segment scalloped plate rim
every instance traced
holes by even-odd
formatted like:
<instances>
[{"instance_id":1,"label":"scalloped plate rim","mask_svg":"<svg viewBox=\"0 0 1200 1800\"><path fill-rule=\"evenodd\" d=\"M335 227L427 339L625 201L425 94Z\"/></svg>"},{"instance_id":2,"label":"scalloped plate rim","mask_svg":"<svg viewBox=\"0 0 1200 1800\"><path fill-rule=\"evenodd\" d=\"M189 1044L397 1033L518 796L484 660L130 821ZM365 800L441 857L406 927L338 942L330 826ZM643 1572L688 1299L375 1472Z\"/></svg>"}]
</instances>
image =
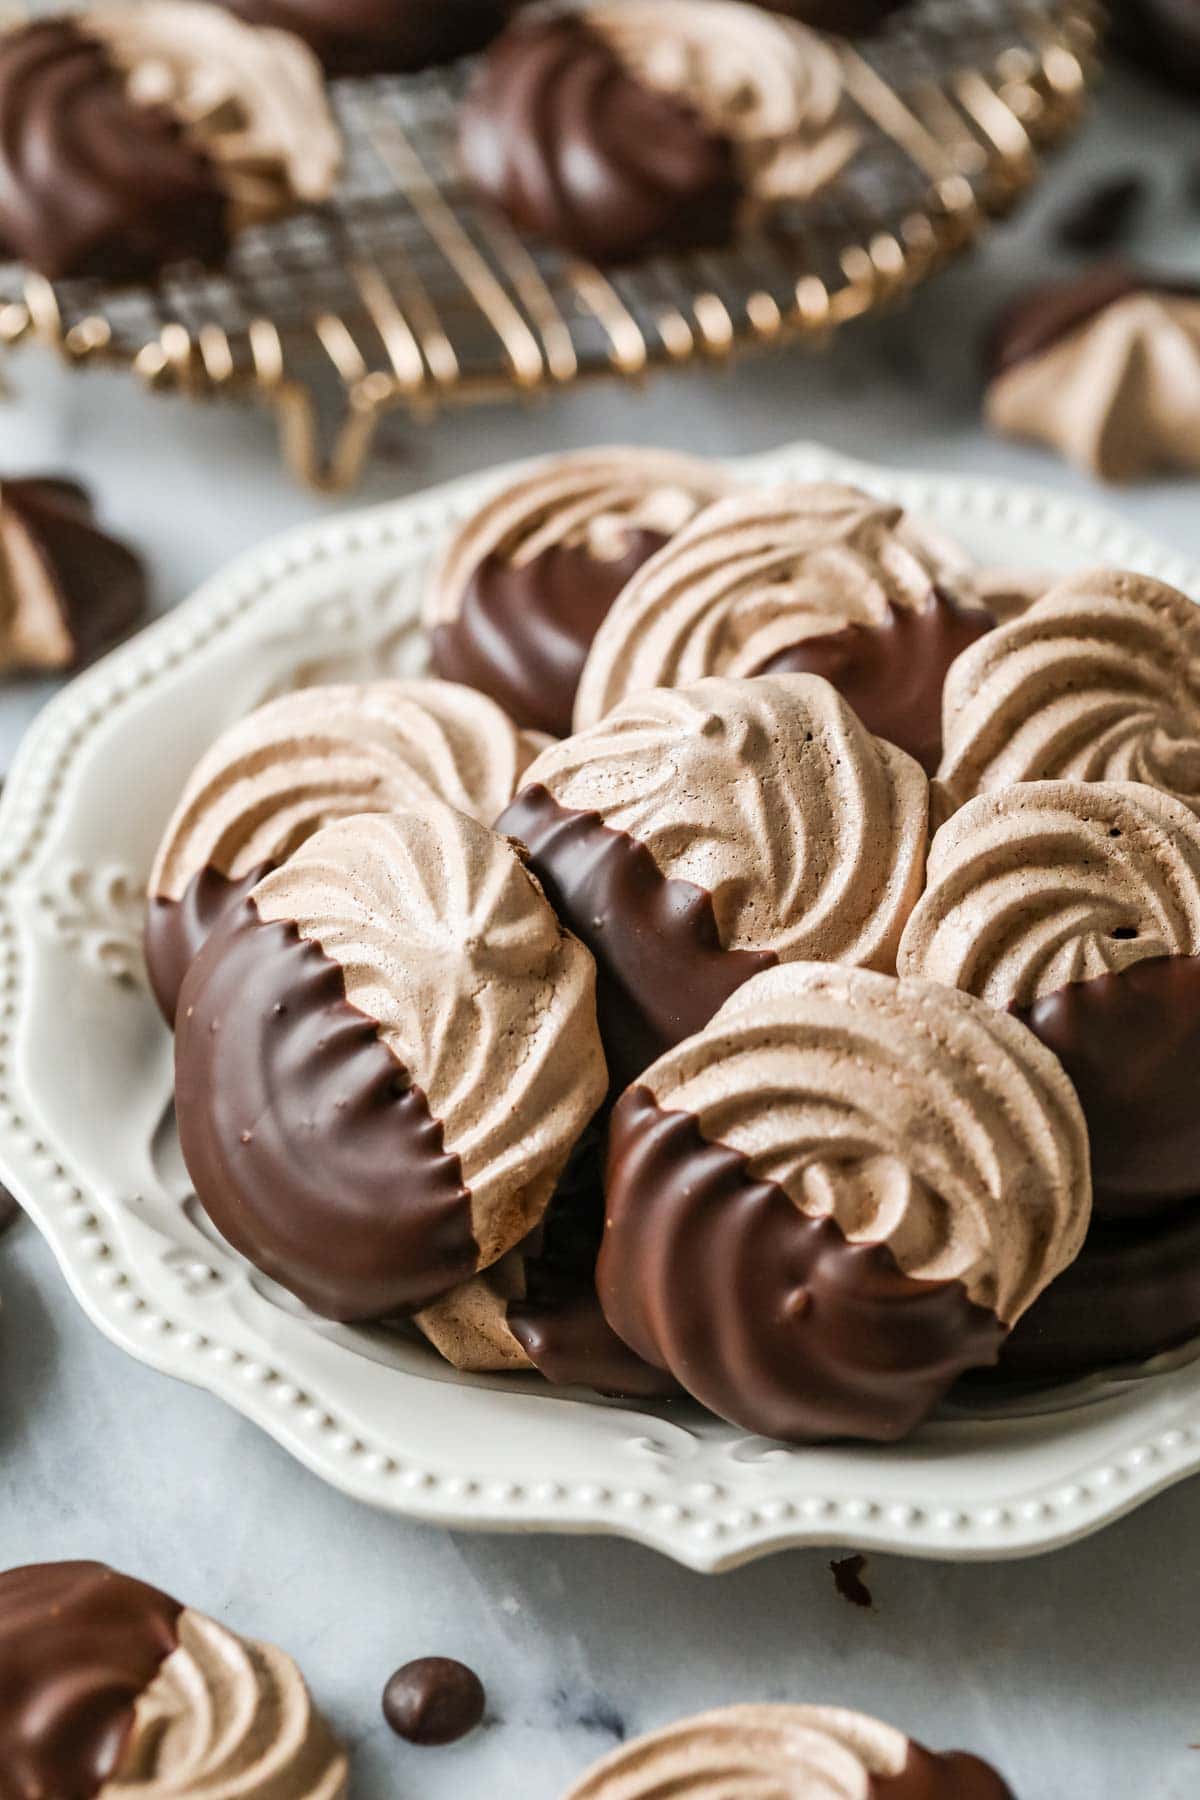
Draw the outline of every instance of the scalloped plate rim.
<instances>
[{"instance_id":1,"label":"scalloped plate rim","mask_svg":"<svg viewBox=\"0 0 1200 1800\"><path fill-rule=\"evenodd\" d=\"M281 1411L272 1398L288 1369L265 1371L237 1351L179 1326L143 1269L122 1267L101 1234L85 1189L53 1146L37 1134L38 1100L10 1064L22 993L43 949L14 900L20 871L56 820L62 780L82 758L97 722L241 620L297 573L356 548L434 541L483 494L524 465L511 463L391 503L291 530L240 557L178 607L70 683L44 710L24 737L0 801L0 960L9 972L0 999L0 1174L45 1236L77 1302L104 1334L138 1360L211 1392L255 1422L310 1470L349 1495L398 1514L450 1527L613 1535L648 1545L701 1573L722 1571L785 1548L845 1543L939 1560L999 1560L1043 1553L1097 1531L1200 1468L1200 1363L1140 1381L1121 1416L1129 1439L1100 1466L1057 1457L1051 1435L1042 1479L1022 1497L966 1507L948 1493L925 1503L886 1504L855 1492L854 1450L827 1453L847 1472L837 1497L811 1492L746 1499L705 1482L686 1504L633 1487L633 1475L615 1492L603 1477L565 1489L562 1483L443 1475L343 1438L311 1379L300 1374L296 1407ZM1033 521L1084 562L1120 545L1120 558L1200 594L1200 568L1100 507L1025 485L877 468L808 443L728 461L771 478L827 476L855 480L943 514ZM1137 1420L1165 1390L1168 1382L1175 1411L1167 1428L1138 1442ZM90 1276L101 1263L121 1285L100 1287ZM590 1410L586 1401L547 1398L539 1403Z\"/></svg>"}]
</instances>

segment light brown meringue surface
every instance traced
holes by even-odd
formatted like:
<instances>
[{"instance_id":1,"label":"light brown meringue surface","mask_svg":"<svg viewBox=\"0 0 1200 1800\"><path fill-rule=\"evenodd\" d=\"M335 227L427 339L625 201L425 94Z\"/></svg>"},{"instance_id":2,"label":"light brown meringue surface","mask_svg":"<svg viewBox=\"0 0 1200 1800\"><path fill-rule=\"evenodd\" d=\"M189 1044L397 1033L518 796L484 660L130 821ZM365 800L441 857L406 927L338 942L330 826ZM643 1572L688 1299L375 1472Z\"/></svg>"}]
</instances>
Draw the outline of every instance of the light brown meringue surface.
<instances>
[{"instance_id":1,"label":"light brown meringue surface","mask_svg":"<svg viewBox=\"0 0 1200 1800\"><path fill-rule=\"evenodd\" d=\"M920 890L927 835L927 779L913 758L869 734L830 684L815 676L783 675L743 680L715 678L631 697L593 727L548 748L526 771L525 787L544 786L561 808L599 814L608 830L627 833L647 848L663 877L685 880L711 895L722 948L770 950L782 959L817 958L891 969L904 921Z\"/></svg>"},{"instance_id":2,"label":"light brown meringue surface","mask_svg":"<svg viewBox=\"0 0 1200 1800\"><path fill-rule=\"evenodd\" d=\"M959 987L999 1007L1024 1007L1070 984L1121 971L1151 958L1200 955L1200 821L1183 803L1138 783L1043 782L1014 786L979 795L936 832L929 855L927 888L905 927L899 958L899 972Z\"/></svg>"},{"instance_id":3,"label":"light brown meringue surface","mask_svg":"<svg viewBox=\"0 0 1200 1800\"><path fill-rule=\"evenodd\" d=\"M1078 466L1111 482L1125 481L1158 469L1200 470L1200 297L1144 290L1124 294L1044 348L1011 364L992 380L986 397L988 423L1003 434L1046 443Z\"/></svg>"},{"instance_id":4,"label":"light brown meringue surface","mask_svg":"<svg viewBox=\"0 0 1200 1800\"><path fill-rule=\"evenodd\" d=\"M645 85L678 98L698 112L712 130L733 141L740 155L743 179L753 199L808 198L840 172L859 144L859 133L844 113L844 83L839 58L831 45L801 24L732 0L594 0L584 9L588 28L611 44L627 68Z\"/></svg>"},{"instance_id":5,"label":"light brown meringue surface","mask_svg":"<svg viewBox=\"0 0 1200 1800\"><path fill-rule=\"evenodd\" d=\"M798 963L764 971L738 989L704 1031L665 1054L641 1080L661 1108L694 1116L704 1139L742 1154L756 1179L773 1182L809 1217L831 1217L848 1241L887 1244L901 1272L920 1281L961 1281L969 1299L1011 1326L1079 1251L1090 1215L1089 1143L1078 1100L1058 1061L1019 1020L932 980L895 978L834 965Z\"/></svg>"},{"instance_id":6,"label":"light brown meringue surface","mask_svg":"<svg viewBox=\"0 0 1200 1800\"><path fill-rule=\"evenodd\" d=\"M462 1372L500 1372L531 1371L534 1365L508 1325L508 1302L523 1297L525 1288L521 1251L514 1250L477 1276L455 1288L414 1315L416 1326L445 1360Z\"/></svg>"},{"instance_id":7,"label":"light brown meringue surface","mask_svg":"<svg viewBox=\"0 0 1200 1800\"><path fill-rule=\"evenodd\" d=\"M456 617L468 580L489 557L498 557L518 568L527 565L550 548L584 549L595 560L617 562L626 554L632 534L643 531L673 536L710 503L728 493L734 482L720 466L697 457L661 450L614 446L556 456L522 475L482 505L461 528L448 547L430 587L424 618L429 629Z\"/></svg>"},{"instance_id":8,"label":"light brown meringue surface","mask_svg":"<svg viewBox=\"0 0 1200 1800\"><path fill-rule=\"evenodd\" d=\"M638 572L623 591L595 638L580 684L575 711L576 730L593 724L626 697L649 688L681 686L711 675L750 676L805 639L825 636L853 625L881 626L892 609L924 610L939 583L971 601L966 565L951 548L923 531L900 508L840 483L807 483L731 497L708 509Z\"/></svg>"},{"instance_id":9,"label":"light brown meringue surface","mask_svg":"<svg viewBox=\"0 0 1200 1800\"><path fill-rule=\"evenodd\" d=\"M291 922L343 970L346 1001L378 1024L379 1036L421 1090L470 1191L472 1228L481 1268L497 1260L538 1222L573 1145L605 1094L607 1075L596 1022L594 965L588 951L563 929L511 843L447 805L429 800L421 807L340 820L313 836L284 866L258 884L251 897L261 920Z\"/></svg>"},{"instance_id":10,"label":"light brown meringue surface","mask_svg":"<svg viewBox=\"0 0 1200 1800\"><path fill-rule=\"evenodd\" d=\"M182 120L194 142L214 161L230 198L234 228L275 217L298 204L328 200L335 186L342 155L341 137L328 103L321 67L309 48L292 33L247 25L225 9L191 0L101 0L82 15L86 32L104 43L116 64L128 74L129 93L142 105L167 105Z\"/></svg>"},{"instance_id":11,"label":"light brown meringue surface","mask_svg":"<svg viewBox=\"0 0 1200 1800\"><path fill-rule=\"evenodd\" d=\"M313 1704L299 1667L279 1649L240 1638L207 1616L185 1608L177 1621L178 1644L135 1704L134 1719L115 1773L100 1789L99 1800L345 1800L349 1793L349 1764Z\"/></svg>"},{"instance_id":12,"label":"light brown meringue surface","mask_svg":"<svg viewBox=\"0 0 1200 1800\"><path fill-rule=\"evenodd\" d=\"M1100 569L1064 580L1017 618L987 634L959 656L950 669L943 692L943 756L935 786L943 809L949 811L983 790L1043 779L1134 780L1157 786L1200 809L1200 608L1179 591L1140 574Z\"/></svg>"},{"instance_id":13,"label":"light brown meringue surface","mask_svg":"<svg viewBox=\"0 0 1200 1800\"><path fill-rule=\"evenodd\" d=\"M469 688L442 681L414 679L312 688L281 696L236 723L218 738L192 774L165 832L150 876L149 894L178 900L192 878L207 867L235 881L266 863L280 863L316 830L338 817L443 801L489 825L511 798L526 769L546 741L538 735L519 731L493 701Z\"/></svg>"},{"instance_id":14,"label":"light brown meringue surface","mask_svg":"<svg viewBox=\"0 0 1200 1800\"><path fill-rule=\"evenodd\" d=\"M910 1742L904 1734L865 1715L830 1706L744 1704L701 1713L622 1745L594 1766L567 1794L564 1800L663 1800L666 1795L690 1800L873 1800L872 1776L897 1777L906 1766Z\"/></svg>"}]
</instances>

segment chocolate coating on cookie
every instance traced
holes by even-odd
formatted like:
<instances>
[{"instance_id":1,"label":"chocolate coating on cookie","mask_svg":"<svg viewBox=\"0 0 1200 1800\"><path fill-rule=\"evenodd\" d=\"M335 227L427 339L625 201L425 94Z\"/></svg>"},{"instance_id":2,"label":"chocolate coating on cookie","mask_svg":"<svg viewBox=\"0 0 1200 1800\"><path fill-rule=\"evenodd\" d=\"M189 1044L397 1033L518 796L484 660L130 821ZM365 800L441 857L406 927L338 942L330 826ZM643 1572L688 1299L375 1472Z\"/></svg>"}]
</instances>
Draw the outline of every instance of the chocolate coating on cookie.
<instances>
[{"instance_id":1,"label":"chocolate coating on cookie","mask_svg":"<svg viewBox=\"0 0 1200 1800\"><path fill-rule=\"evenodd\" d=\"M468 180L520 228L604 264L628 261L647 250L721 244L732 235L742 192L730 139L708 128L694 108L646 87L627 70L613 47L578 18L555 17L513 25L491 48L464 106L459 151ZM577 167L588 171L585 182L574 176Z\"/></svg>"},{"instance_id":2,"label":"chocolate coating on cookie","mask_svg":"<svg viewBox=\"0 0 1200 1800\"><path fill-rule=\"evenodd\" d=\"M714 1800L718 1796L753 1795L764 1800L1014 1800L1006 1784L988 1765L964 1753L935 1754L874 1718L832 1706L745 1704L698 1714L616 1748L573 1786L565 1800L656 1800L669 1794L675 1800Z\"/></svg>"},{"instance_id":3,"label":"chocolate coating on cookie","mask_svg":"<svg viewBox=\"0 0 1200 1800\"><path fill-rule=\"evenodd\" d=\"M360 76L387 73L411 73L480 51L504 26L509 10L507 0L220 0L250 23L289 30L304 38L331 74Z\"/></svg>"},{"instance_id":4,"label":"chocolate coating on cookie","mask_svg":"<svg viewBox=\"0 0 1200 1800\"><path fill-rule=\"evenodd\" d=\"M581 678L575 717L577 727L592 724L628 695L653 687L682 685L708 675L744 676L785 671L825 674L851 702L868 729L905 749L931 771L938 761L942 686L952 659L995 623L978 601L970 572L959 554L906 517L901 509L840 483L810 483L727 499L704 512L628 584L598 632Z\"/></svg>"},{"instance_id":5,"label":"chocolate coating on cookie","mask_svg":"<svg viewBox=\"0 0 1200 1800\"><path fill-rule=\"evenodd\" d=\"M497 827L520 841L557 912L597 958L601 1030L615 1089L622 1087L661 1052L700 1028L743 981L779 960L823 958L885 969L893 966L900 931L919 890L927 824L926 783L912 759L869 735L828 683L814 677L782 675L739 681L715 679L631 698L593 728L547 750L528 770L528 782Z\"/></svg>"},{"instance_id":6,"label":"chocolate coating on cookie","mask_svg":"<svg viewBox=\"0 0 1200 1800\"><path fill-rule=\"evenodd\" d=\"M151 1587L95 1563L77 1562L28 1566L0 1574L0 1789L14 1795L71 1795L73 1800L92 1800L116 1772L135 1718L135 1705L178 1644L179 1603Z\"/></svg>"},{"instance_id":7,"label":"chocolate coating on cookie","mask_svg":"<svg viewBox=\"0 0 1200 1800\"><path fill-rule=\"evenodd\" d=\"M1122 0L1122 4L1114 10L1112 36L1117 48L1152 74L1194 98L1200 85L1200 16L1191 0Z\"/></svg>"},{"instance_id":8,"label":"chocolate coating on cookie","mask_svg":"<svg viewBox=\"0 0 1200 1800\"><path fill-rule=\"evenodd\" d=\"M443 801L488 824L508 801L543 740L522 732L486 696L445 681L395 680L304 689L269 702L222 733L191 774L161 841L148 886L145 950L153 988L166 1017L172 1019L184 972L221 916L320 828L339 817Z\"/></svg>"},{"instance_id":9,"label":"chocolate coating on cookie","mask_svg":"<svg viewBox=\"0 0 1200 1800\"><path fill-rule=\"evenodd\" d=\"M717 467L696 458L664 451L617 448L577 452L537 466L484 504L452 541L432 586L425 614L437 672L490 694L521 725L562 737L570 734L576 689L591 640L616 597L633 574L705 505L729 491L730 479Z\"/></svg>"},{"instance_id":10,"label":"chocolate coating on cookie","mask_svg":"<svg viewBox=\"0 0 1200 1800\"><path fill-rule=\"evenodd\" d=\"M67 671L87 664L136 623L147 608L147 582L143 564L134 552L99 528L88 492L76 483L55 476L0 480L0 671Z\"/></svg>"},{"instance_id":11,"label":"chocolate coating on cookie","mask_svg":"<svg viewBox=\"0 0 1200 1800\"><path fill-rule=\"evenodd\" d=\"M671 1371L692 1396L743 1428L798 1442L849 1436L891 1441L912 1432L964 1369L994 1361L1006 1331L1080 1248L1090 1209L1086 1136L1076 1097L1054 1059L1014 1020L950 990L827 965L795 964L759 976L736 993L707 1028L662 1058L623 1096L614 1113L598 1289L608 1321L640 1356Z\"/></svg>"},{"instance_id":12,"label":"chocolate coating on cookie","mask_svg":"<svg viewBox=\"0 0 1200 1800\"><path fill-rule=\"evenodd\" d=\"M912 0L757 0L771 10L784 14L818 30L851 37L870 34L877 30L892 16L910 4Z\"/></svg>"},{"instance_id":13,"label":"chocolate coating on cookie","mask_svg":"<svg viewBox=\"0 0 1200 1800\"><path fill-rule=\"evenodd\" d=\"M594 1011L594 973L590 958L562 929L510 845L464 815L431 801L420 809L346 819L318 832L215 931L185 977L177 1018L176 1102L184 1157L201 1201L220 1230L259 1267L327 1316L361 1320L417 1310L488 1267L525 1238L543 1214L570 1150L604 1093L605 1075Z\"/></svg>"}]
</instances>

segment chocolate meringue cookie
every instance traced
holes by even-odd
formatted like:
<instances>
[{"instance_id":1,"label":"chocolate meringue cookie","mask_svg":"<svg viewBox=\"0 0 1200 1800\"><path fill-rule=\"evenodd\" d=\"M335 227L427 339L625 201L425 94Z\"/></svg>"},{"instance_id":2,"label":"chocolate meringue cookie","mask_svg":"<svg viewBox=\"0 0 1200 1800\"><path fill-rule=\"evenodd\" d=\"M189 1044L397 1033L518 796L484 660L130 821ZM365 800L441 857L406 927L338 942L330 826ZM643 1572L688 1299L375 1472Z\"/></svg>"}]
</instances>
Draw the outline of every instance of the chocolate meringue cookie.
<instances>
[{"instance_id":1,"label":"chocolate meringue cookie","mask_svg":"<svg viewBox=\"0 0 1200 1800\"><path fill-rule=\"evenodd\" d=\"M92 1800L189 1800L347 1800L348 1762L314 1707L298 1666L278 1649L250 1641L142 1583L94 1563L57 1563L15 1569L0 1575L0 1760L6 1792Z\"/></svg>"},{"instance_id":2,"label":"chocolate meringue cookie","mask_svg":"<svg viewBox=\"0 0 1200 1800\"><path fill-rule=\"evenodd\" d=\"M1194 98L1200 83L1200 16L1191 0L1123 0L1113 13L1111 37L1115 48L1155 76Z\"/></svg>"},{"instance_id":3,"label":"chocolate meringue cookie","mask_svg":"<svg viewBox=\"0 0 1200 1800\"><path fill-rule=\"evenodd\" d=\"M606 1076L596 1021L594 965L586 950L564 930L511 844L451 807L428 799L423 806L338 820L311 837L282 867L265 877L210 937L183 980L176 1025L176 1106L183 1154L201 1203L232 1245L320 1313L349 1322L417 1311L497 1261L539 1223L575 1141L604 1096Z\"/></svg>"},{"instance_id":4,"label":"chocolate meringue cookie","mask_svg":"<svg viewBox=\"0 0 1200 1800\"><path fill-rule=\"evenodd\" d=\"M754 215L785 198L808 199L839 172L854 152L859 138L844 116L842 72L834 50L803 26L735 0L589 0L580 7L519 18L489 50L463 112L459 154L469 180L523 229L605 264L660 250L722 243Z\"/></svg>"},{"instance_id":5,"label":"chocolate meringue cookie","mask_svg":"<svg viewBox=\"0 0 1200 1800\"><path fill-rule=\"evenodd\" d=\"M731 479L717 466L698 458L660 450L607 448L562 455L537 466L490 499L462 527L447 550L431 588L425 614L436 672L488 692L520 724L561 737L570 733L576 688L589 646L601 621L630 577L705 505L730 491Z\"/></svg>"},{"instance_id":6,"label":"chocolate meringue cookie","mask_svg":"<svg viewBox=\"0 0 1200 1800\"><path fill-rule=\"evenodd\" d=\"M943 680L952 659L995 623L974 594L971 575L959 555L894 506L843 484L813 482L730 498L706 510L629 582L598 631L580 681L575 713L576 729L592 725L628 695L653 687L683 685L706 676L802 672L824 675L841 691L871 731L909 751L932 773L940 751L939 718Z\"/></svg>"},{"instance_id":7,"label":"chocolate meringue cookie","mask_svg":"<svg viewBox=\"0 0 1200 1800\"><path fill-rule=\"evenodd\" d=\"M257 30L198 0L102 0L83 13L42 20L0 35L0 107L6 123L0 165L0 249L53 280L76 276L123 282L150 279L167 263L186 258L219 262L239 229L330 196L340 162L340 138L324 95L319 66L305 46L289 34Z\"/></svg>"},{"instance_id":8,"label":"chocolate meringue cookie","mask_svg":"<svg viewBox=\"0 0 1200 1800\"><path fill-rule=\"evenodd\" d=\"M911 0L756 0L768 9L788 15L813 28L843 36L855 37L874 33L893 15L911 4Z\"/></svg>"},{"instance_id":9,"label":"chocolate meringue cookie","mask_svg":"<svg viewBox=\"0 0 1200 1800\"><path fill-rule=\"evenodd\" d=\"M901 973L941 981L1017 1013L1060 1059L1076 1087L1089 1125L1097 1219L1142 1218L1200 1194L1200 822L1182 802L1138 783L1041 782L990 791L970 802L936 833L930 852L927 889L906 925L899 958Z\"/></svg>"},{"instance_id":10,"label":"chocolate meringue cookie","mask_svg":"<svg viewBox=\"0 0 1200 1800\"><path fill-rule=\"evenodd\" d=\"M1085 781L1134 780L1161 788L1200 811L1200 609L1177 590L1138 574L1099 570L1072 577L960 655L948 672L943 695L944 750L935 785L941 809L958 807L976 793L1023 782L1065 778Z\"/></svg>"},{"instance_id":11,"label":"chocolate meringue cookie","mask_svg":"<svg viewBox=\"0 0 1200 1800\"><path fill-rule=\"evenodd\" d=\"M989 423L1002 434L1046 443L1080 467L1110 482L1128 481L1158 469L1200 470L1200 284L1176 283L1117 266L1106 266L1021 299L1002 317L994 335L985 410Z\"/></svg>"},{"instance_id":12,"label":"chocolate meringue cookie","mask_svg":"<svg viewBox=\"0 0 1200 1800\"><path fill-rule=\"evenodd\" d=\"M872 738L831 686L817 677L784 675L737 681L716 677L678 689L661 689L628 699L599 724L543 752L496 828L520 841L558 914L597 957L600 1026L614 1086L618 1090L668 1048L704 1025L730 993L757 972L782 960L821 959L891 970L903 925L920 890L927 833L927 783L917 764L893 746Z\"/></svg>"},{"instance_id":13,"label":"chocolate meringue cookie","mask_svg":"<svg viewBox=\"0 0 1200 1800\"><path fill-rule=\"evenodd\" d=\"M239 721L217 739L191 776L162 838L149 879L145 951L152 987L167 1020L173 1021L182 976L214 927L268 871L280 865L319 828L337 818L443 801L483 823L490 823L511 798L526 768L543 746L543 738L520 731L488 697L446 681L413 679L309 688L275 699Z\"/></svg>"},{"instance_id":14,"label":"chocolate meringue cookie","mask_svg":"<svg viewBox=\"0 0 1200 1800\"><path fill-rule=\"evenodd\" d=\"M360 75L415 72L479 51L504 27L509 11L507 0L221 0L222 4L253 24L289 30L303 37L332 75Z\"/></svg>"},{"instance_id":15,"label":"chocolate meringue cookie","mask_svg":"<svg viewBox=\"0 0 1200 1800\"><path fill-rule=\"evenodd\" d=\"M617 1103L611 1129L604 1237L596 1276L601 1303L617 1334L648 1362L669 1370L695 1399L741 1428L797 1443L851 1437L894 1442L916 1429L963 1370L994 1363L1005 1334L1080 1249L1090 1212L1087 1136L1078 1100L1057 1061L1019 1021L949 987L826 964L798 963L766 971L737 991L704 1029L662 1057Z\"/></svg>"},{"instance_id":16,"label":"chocolate meringue cookie","mask_svg":"<svg viewBox=\"0 0 1200 1800\"><path fill-rule=\"evenodd\" d=\"M761 1796L761 1800L1015 1800L1010 1790L995 1771L975 1757L956 1752L935 1755L897 1730L865 1715L832 1706L745 1704L695 1715L618 1747L598 1763L570 1791L565 1800L681 1800L714 1800L729 1795Z\"/></svg>"},{"instance_id":17,"label":"chocolate meringue cookie","mask_svg":"<svg viewBox=\"0 0 1200 1800\"><path fill-rule=\"evenodd\" d=\"M147 609L147 579L140 557L97 525L90 495L79 484L56 476L0 480L0 675L16 671L62 672L82 667L132 627Z\"/></svg>"}]
</instances>

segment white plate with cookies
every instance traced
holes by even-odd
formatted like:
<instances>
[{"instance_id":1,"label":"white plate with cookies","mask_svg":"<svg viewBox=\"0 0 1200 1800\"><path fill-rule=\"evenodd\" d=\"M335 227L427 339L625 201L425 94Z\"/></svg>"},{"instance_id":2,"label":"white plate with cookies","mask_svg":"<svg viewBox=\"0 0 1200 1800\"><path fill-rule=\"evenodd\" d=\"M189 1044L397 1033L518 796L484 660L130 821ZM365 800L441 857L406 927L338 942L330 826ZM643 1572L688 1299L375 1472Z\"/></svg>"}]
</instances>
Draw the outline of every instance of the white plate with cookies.
<instances>
[{"instance_id":1,"label":"white plate with cookies","mask_svg":"<svg viewBox=\"0 0 1200 1800\"><path fill-rule=\"evenodd\" d=\"M1187 1349L1050 1388L949 1402L903 1443L789 1445L725 1423L690 1403L603 1400L585 1388L554 1388L534 1373L463 1373L413 1337L321 1317L231 1249L198 1204L182 1160L172 1104L172 1040L150 992L141 946L146 887L165 826L191 771L217 735L264 701L305 686L425 673L428 650L421 621L433 570L452 532L515 473L508 469L294 533L237 562L181 608L77 679L44 713L26 739L4 794L0 838L0 1173L50 1242L73 1292L92 1320L135 1357L221 1395L327 1481L364 1502L454 1527L612 1533L643 1542L700 1571L719 1571L788 1545L843 1542L941 1559L998 1558L1043 1552L1094 1531L1200 1465L1200 1364ZM741 482L845 481L901 504L985 567L1054 578L1099 565L1135 570L1196 595L1200 570L1100 511L1033 491L979 481L881 471L803 444L731 466Z\"/></svg>"}]
</instances>

